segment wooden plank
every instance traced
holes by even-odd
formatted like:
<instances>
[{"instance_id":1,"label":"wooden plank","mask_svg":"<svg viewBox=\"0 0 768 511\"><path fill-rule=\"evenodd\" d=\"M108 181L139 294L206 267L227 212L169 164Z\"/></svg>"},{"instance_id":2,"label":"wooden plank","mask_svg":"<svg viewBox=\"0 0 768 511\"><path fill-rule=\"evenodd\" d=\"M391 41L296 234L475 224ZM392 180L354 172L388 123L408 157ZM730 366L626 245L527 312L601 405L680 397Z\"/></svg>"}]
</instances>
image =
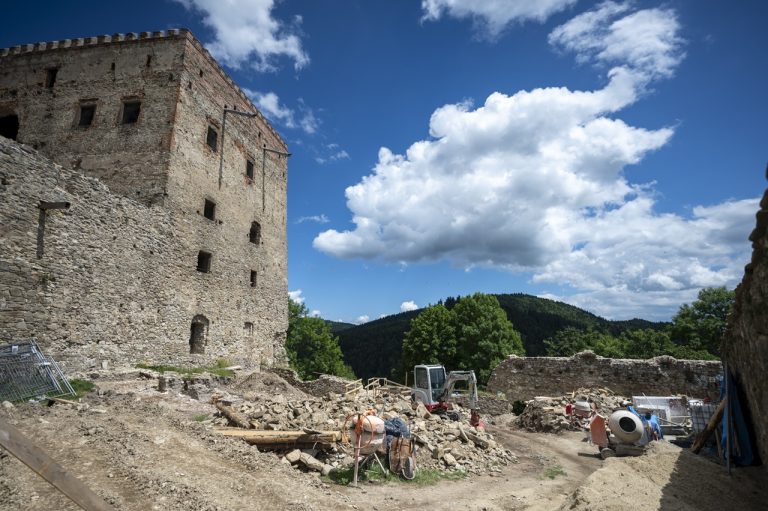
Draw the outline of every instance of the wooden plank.
<instances>
[{"instance_id":1,"label":"wooden plank","mask_svg":"<svg viewBox=\"0 0 768 511\"><path fill-rule=\"evenodd\" d=\"M276 431L254 430L247 430L236 428L219 428L214 431L224 436L241 438L249 443L257 445L287 444L298 443L334 443L341 439L341 431L321 431L318 433L307 433L303 431Z\"/></svg>"},{"instance_id":2,"label":"wooden plank","mask_svg":"<svg viewBox=\"0 0 768 511\"><path fill-rule=\"evenodd\" d=\"M115 510L91 490L81 481L68 472L31 441L23 436L21 432L0 417L0 445L55 487L74 502L87 511L113 511Z\"/></svg>"},{"instance_id":3,"label":"wooden plank","mask_svg":"<svg viewBox=\"0 0 768 511\"><path fill-rule=\"evenodd\" d=\"M235 410L231 407L217 401L215 404L216 408L223 414L232 422L238 426L247 429L252 427L252 425L247 419L247 418Z\"/></svg>"}]
</instances>

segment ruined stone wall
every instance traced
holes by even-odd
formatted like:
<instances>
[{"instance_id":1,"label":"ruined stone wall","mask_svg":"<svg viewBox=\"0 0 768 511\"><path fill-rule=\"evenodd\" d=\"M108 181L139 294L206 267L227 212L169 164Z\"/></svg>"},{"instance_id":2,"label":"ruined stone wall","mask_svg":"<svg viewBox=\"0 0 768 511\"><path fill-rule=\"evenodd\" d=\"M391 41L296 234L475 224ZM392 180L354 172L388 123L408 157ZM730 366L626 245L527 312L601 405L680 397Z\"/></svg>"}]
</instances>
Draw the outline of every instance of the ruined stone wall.
<instances>
[{"instance_id":1,"label":"ruined stone wall","mask_svg":"<svg viewBox=\"0 0 768 511\"><path fill-rule=\"evenodd\" d=\"M761 200L757 216L756 227L749 238L752 243L753 250L751 262L745 267L745 274L741 283L737 288L734 308L729 320L722 348L723 359L729 364L729 369L735 376L744 392L757 438L758 448L763 463L768 463L768 387L765 383L765 379L768 374L768 189Z\"/></svg>"},{"instance_id":2,"label":"ruined stone wall","mask_svg":"<svg viewBox=\"0 0 768 511\"><path fill-rule=\"evenodd\" d=\"M672 357L663 356L648 360L613 359L601 357L588 351L569 357L523 357L511 356L494 369L488 383L488 390L492 392L503 392L509 401L527 400L537 396L556 396L571 392L581 387L605 387L620 395L684 395L697 398L709 397L716 398L719 394L719 383L718 376L722 371L722 364L717 361L678 360Z\"/></svg>"},{"instance_id":3,"label":"ruined stone wall","mask_svg":"<svg viewBox=\"0 0 768 511\"><path fill-rule=\"evenodd\" d=\"M63 166L81 170L102 180L114 192L149 204L162 202L165 191L170 145L184 49L187 42L187 32L171 31L152 36L148 33L69 40L0 50L0 117L16 114L19 121L18 141L36 148ZM123 107L126 100L139 100L141 104L138 121L128 124L122 124ZM82 105L95 105L94 121L87 127L79 126ZM49 70L55 70L55 80L49 84Z\"/></svg>"}]
</instances>

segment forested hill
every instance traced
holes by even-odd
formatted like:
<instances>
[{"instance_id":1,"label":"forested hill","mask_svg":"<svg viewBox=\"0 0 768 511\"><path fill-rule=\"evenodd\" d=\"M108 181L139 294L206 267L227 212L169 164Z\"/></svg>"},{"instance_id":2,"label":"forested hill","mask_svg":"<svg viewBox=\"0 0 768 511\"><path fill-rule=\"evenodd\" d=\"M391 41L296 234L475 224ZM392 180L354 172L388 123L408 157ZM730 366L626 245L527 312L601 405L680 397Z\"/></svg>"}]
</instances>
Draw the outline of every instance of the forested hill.
<instances>
[{"instance_id":1,"label":"forested hill","mask_svg":"<svg viewBox=\"0 0 768 511\"><path fill-rule=\"evenodd\" d=\"M616 335L624 331L642 328L663 329L667 324L637 319L625 321L610 321L574 306L552 300L524 294L502 294L495 295L516 330L520 331L527 356L540 356L546 354L543 342L565 327L597 330ZM366 378L376 376L401 376L401 350L404 333L410 329L410 321L419 314L420 309L390 316L357 326L336 331L345 360L351 366L358 377ZM448 297L444 304L450 308L456 300Z\"/></svg>"}]
</instances>

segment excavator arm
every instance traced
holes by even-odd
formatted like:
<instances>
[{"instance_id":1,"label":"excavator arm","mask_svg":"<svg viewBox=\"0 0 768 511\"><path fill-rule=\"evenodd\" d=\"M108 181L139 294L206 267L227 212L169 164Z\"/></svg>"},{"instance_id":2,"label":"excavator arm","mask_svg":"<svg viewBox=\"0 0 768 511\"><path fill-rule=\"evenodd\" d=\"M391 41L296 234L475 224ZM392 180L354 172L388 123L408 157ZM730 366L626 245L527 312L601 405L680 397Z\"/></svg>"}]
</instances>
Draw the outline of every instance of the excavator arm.
<instances>
[{"instance_id":1,"label":"excavator arm","mask_svg":"<svg viewBox=\"0 0 768 511\"><path fill-rule=\"evenodd\" d=\"M471 411L470 425L475 426L479 425L480 421L478 406L479 399L478 398L477 381L474 371L451 371L447 376L443 392L439 400L442 403L450 401L456 382L467 381L469 406Z\"/></svg>"}]
</instances>

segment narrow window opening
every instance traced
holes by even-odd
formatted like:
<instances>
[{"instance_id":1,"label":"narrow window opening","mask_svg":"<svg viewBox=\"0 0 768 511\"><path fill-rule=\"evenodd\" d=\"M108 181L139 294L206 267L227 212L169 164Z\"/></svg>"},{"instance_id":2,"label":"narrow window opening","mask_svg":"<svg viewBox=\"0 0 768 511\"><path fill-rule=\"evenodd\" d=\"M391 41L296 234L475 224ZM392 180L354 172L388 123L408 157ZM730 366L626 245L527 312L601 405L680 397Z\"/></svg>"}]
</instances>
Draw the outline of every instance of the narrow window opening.
<instances>
[{"instance_id":1,"label":"narrow window opening","mask_svg":"<svg viewBox=\"0 0 768 511\"><path fill-rule=\"evenodd\" d=\"M90 127L93 122L94 117L95 113L96 105L92 104L86 105L80 105L80 114L78 123L78 127L85 128Z\"/></svg>"},{"instance_id":2,"label":"narrow window opening","mask_svg":"<svg viewBox=\"0 0 768 511\"><path fill-rule=\"evenodd\" d=\"M45 87L49 89L53 88L57 78L58 68L50 68L46 70Z\"/></svg>"},{"instance_id":3,"label":"narrow window opening","mask_svg":"<svg viewBox=\"0 0 768 511\"><path fill-rule=\"evenodd\" d=\"M115 62L112 62L110 68L113 73L115 70Z\"/></svg>"},{"instance_id":4,"label":"narrow window opening","mask_svg":"<svg viewBox=\"0 0 768 511\"><path fill-rule=\"evenodd\" d=\"M244 324L244 328L245 334L249 336L253 335L254 325L252 322L245 322Z\"/></svg>"},{"instance_id":5,"label":"narrow window opening","mask_svg":"<svg viewBox=\"0 0 768 511\"><path fill-rule=\"evenodd\" d=\"M190 349L190 354L205 354L205 347L207 340L207 333L209 322L205 316L201 315L197 315L193 317L191 324L189 341Z\"/></svg>"},{"instance_id":6,"label":"narrow window opening","mask_svg":"<svg viewBox=\"0 0 768 511\"><path fill-rule=\"evenodd\" d=\"M206 199L204 207L204 217L211 220L215 220L215 215L216 203L210 200Z\"/></svg>"},{"instance_id":7,"label":"narrow window opening","mask_svg":"<svg viewBox=\"0 0 768 511\"><path fill-rule=\"evenodd\" d=\"M197 265L197 271L204 273L210 272L212 254L201 250L198 254Z\"/></svg>"},{"instance_id":8,"label":"narrow window opening","mask_svg":"<svg viewBox=\"0 0 768 511\"><path fill-rule=\"evenodd\" d=\"M251 180L255 179L254 178L254 165L253 161L247 159L246 164L246 176Z\"/></svg>"},{"instance_id":9,"label":"narrow window opening","mask_svg":"<svg viewBox=\"0 0 768 511\"><path fill-rule=\"evenodd\" d=\"M257 271L251 270L250 273L250 287L256 287L257 285Z\"/></svg>"},{"instance_id":10,"label":"narrow window opening","mask_svg":"<svg viewBox=\"0 0 768 511\"><path fill-rule=\"evenodd\" d=\"M204 73L203 74L203 70L199 70L199 76L202 77L203 77Z\"/></svg>"},{"instance_id":11,"label":"narrow window opening","mask_svg":"<svg viewBox=\"0 0 768 511\"><path fill-rule=\"evenodd\" d=\"M152 57L151 55L147 55L146 60L146 64L145 64L148 69L151 65Z\"/></svg>"},{"instance_id":12,"label":"narrow window opening","mask_svg":"<svg viewBox=\"0 0 768 511\"><path fill-rule=\"evenodd\" d=\"M218 150L217 149L217 144L218 134L216 130L212 126L208 126L206 141L207 145L214 151Z\"/></svg>"},{"instance_id":13,"label":"narrow window opening","mask_svg":"<svg viewBox=\"0 0 768 511\"><path fill-rule=\"evenodd\" d=\"M251 225L249 233L249 238L250 242L258 245L261 241L261 227L259 223L254 221Z\"/></svg>"},{"instance_id":14,"label":"narrow window opening","mask_svg":"<svg viewBox=\"0 0 768 511\"><path fill-rule=\"evenodd\" d=\"M19 127L19 121L17 115L7 115L9 116L0 117L0 136L2 136L12 140L17 140L18 133Z\"/></svg>"},{"instance_id":15,"label":"narrow window opening","mask_svg":"<svg viewBox=\"0 0 768 511\"><path fill-rule=\"evenodd\" d=\"M126 101L123 103L123 107L122 124L132 124L137 122L140 114L141 106L141 102L137 100L132 100L130 101Z\"/></svg>"}]
</instances>

